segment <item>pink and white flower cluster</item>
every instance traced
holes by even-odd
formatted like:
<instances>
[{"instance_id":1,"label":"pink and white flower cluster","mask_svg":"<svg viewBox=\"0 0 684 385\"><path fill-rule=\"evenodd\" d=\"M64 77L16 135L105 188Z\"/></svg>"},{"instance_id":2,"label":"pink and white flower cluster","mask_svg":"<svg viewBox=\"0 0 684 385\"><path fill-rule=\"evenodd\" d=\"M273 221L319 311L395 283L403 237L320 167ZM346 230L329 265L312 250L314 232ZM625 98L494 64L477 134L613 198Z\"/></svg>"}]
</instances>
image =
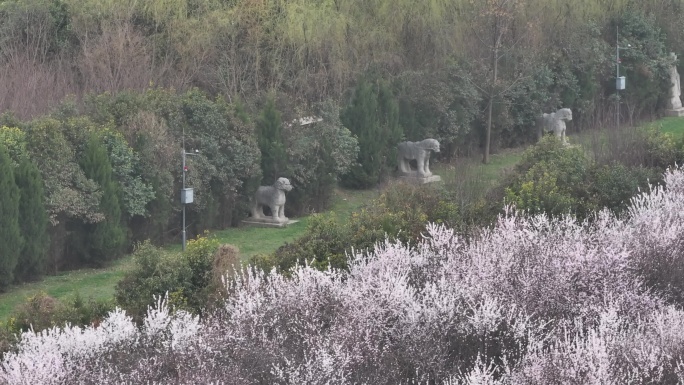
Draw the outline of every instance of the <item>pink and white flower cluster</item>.
<instances>
[{"instance_id":1,"label":"pink and white flower cluster","mask_svg":"<svg viewBox=\"0 0 684 385\"><path fill-rule=\"evenodd\" d=\"M0 379L7 384L424 384L609 384L684 383L684 313L676 300L676 269L684 263L684 171L676 168L665 173L666 188L656 187L634 198L628 216L622 219L601 211L591 223L578 223L573 218L550 219L544 216L526 217L510 209L495 226L468 240L442 226L427 224L425 239L415 248L389 243L378 245L373 253L351 257L349 271L319 271L309 267L297 267L289 276L250 270L226 280L229 294L222 309L201 320L187 313L170 311L162 298L150 309L143 326L138 328L122 311L113 312L99 327L55 329L39 333L25 332L16 350L3 358Z\"/></svg>"}]
</instances>

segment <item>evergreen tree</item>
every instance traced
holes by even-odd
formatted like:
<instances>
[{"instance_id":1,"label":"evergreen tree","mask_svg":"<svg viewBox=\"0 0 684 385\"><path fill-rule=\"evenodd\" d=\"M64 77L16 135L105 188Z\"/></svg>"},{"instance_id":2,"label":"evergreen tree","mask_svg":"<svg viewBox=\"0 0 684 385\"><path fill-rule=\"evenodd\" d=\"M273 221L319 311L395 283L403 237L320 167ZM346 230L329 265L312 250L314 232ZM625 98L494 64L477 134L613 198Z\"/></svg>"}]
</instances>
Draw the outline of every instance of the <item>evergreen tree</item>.
<instances>
[{"instance_id":1,"label":"evergreen tree","mask_svg":"<svg viewBox=\"0 0 684 385\"><path fill-rule=\"evenodd\" d=\"M23 244L23 239L20 232L19 221L19 200L20 196L19 189L15 182L13 168L7 150L4 145L0 144L0 289L6 288L14 279L13 275Z\"/></svg>"},{"instance_id":2,"label":"evergreen tree","mask_svg":"<svg viewBox=\"0 0 684 385\"><path fill-rule=\"evenodd\" d=\"M19 209L19 217L18 221L21 233L25 241L22 248L16 270L16 279L26 280L38 277L44 274L49 243L48 225L49 220L43 199L44 195L43 181L37 166L26 157L22 157L15 174L15 180L20 192Z\"/></svg>"},{"instance_id":3,"label":"evergreen tree","mask_svg":"<svg viewBox=\"0 0 684 385\"><path fill-rule=\"evenodd\" d=\"M284 176L282 173L286 170L286 166L287 158L283 142L281 117L276 108L273 98L269 98L265 107L257 121L257 127L259 147L261 152L261 166L263 174L263 179L262 183L269 185L275 182L277 178Z\"/></svg>"},{"instance_id":4,"label":"evergreen tree","mask_svg":"<svg viewBox=\"0 0 684 385\"><path fill-rule=\"evenodd\" d=\"M117 256L121 253L126 238L125 229L122 223L120 197L117 185L112 176L112 167L105 148L101 140L96 134L92 134L87 144L81 165L86 176L90 179L98 183L103 193L100 203L100 210L104 217L103 221L85 226L84 259L89 262L99 263Z\"/></svg>"},{"instance_id":5,"label":"evergreen tree","mask_svg":"<svg viewBox=\"0 0 684 385\"><path fill-rule=\"evenodd\" d=\"M387 84L381 81L374 84L363 78L357 86L352 102L340 115L343 124L358 138L359 146L358 164L352 167L349 173L345 174L342 179L343 184L355 188L365 188L374 186L384 177L395 162L396 147L402 136L402 131L398 121L398 104Z\"/></svg>"}]
</instances>

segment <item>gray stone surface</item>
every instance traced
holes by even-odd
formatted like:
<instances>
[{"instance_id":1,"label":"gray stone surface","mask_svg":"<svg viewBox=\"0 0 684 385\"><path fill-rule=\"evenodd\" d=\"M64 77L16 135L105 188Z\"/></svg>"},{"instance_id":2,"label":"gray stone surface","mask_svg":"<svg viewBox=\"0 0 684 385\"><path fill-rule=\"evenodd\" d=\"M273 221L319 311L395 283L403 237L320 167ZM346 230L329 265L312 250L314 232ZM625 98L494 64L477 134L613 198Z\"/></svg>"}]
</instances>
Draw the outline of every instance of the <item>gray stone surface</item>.
<instances>
[{"instance_id":1,"label":"gray stone surface","mask_svg":"<svg viewBox=\"0 0 684 385\"><path fill-rule=\"evenodd\" d=\"M430 183L437 182L441 181L441 177L438 175L432 175L428 177L408 176L400 176L399 179L404 182L416 184L425 184Z\"/></svg>"},{"instance_id":2,"label":"gray stone surface","mask_svg":"<svg viewBox=\"0 0 684 385\"><path fill-rule=\"evenodd\" d=\"M274 222L268 218L258 219L254 219L250 217L242 221L242 225L257 227L274 228L281 228L299 222L299 220L289 220L286 222Z\"/></svg>"},{"instance_id":3,"label":"gray stone surface","mask_svg":"<svg viewBox=\"0 0 684 385\"><path fill-rule=\"evenodd\" d=\"M676 53L670 53L670 58L672 59L673 63L670 68L669 72L671 84L670 95L668 102L668 109L665 113L669 116L684 116L684 108L682 107L681 96L681 89L680 76L677 70L676 64L677 58Z\"/></svg>"},{"instance_id":4,"label":"gray stone surface","mask_svg":"<svg viewBox=\"0 0 684 385\"><path fill-rule=\"evenodd\" d=\"M287 178L280 177L272 186L260 186L255 193L251 216L248 220L260 223L283 223L287 224L290 220L284 214L284 206L286 201L285 192L292 190L292 186ZM263 212L263 206L267 206L271 209L272 216L266 216Z\"/></svg>"},{"instance_id":5,"label":"gray stone surface","mask_svg":"<svg viewBox=\"0 0 684 385\"><path fill-rule=\"evenodd\" d=\"M432 174L429 168L430 151L439 152L440 150L439 142L434 139L426 139L419 142L402 142L398 144L397 158L400 176L407 176L425 178L432 176ZM417 169L413 170L410 165L410 160L416 160L417 164Z\"/></svg>"},{"instance_id":6,"label":"gray stone surface","mask_svg":"<svg viewBox=\"0 0 684 385\"><path fill-rule=\"evenodd\" d=\"M563 108L553 113L545 113L537 119L537 133L538 139L541 139L542 134L546 131L554 133L563 143L567 143L566 136L566 121L572 121L572 111L567 108Z\"/></svg>"}]
</instances>

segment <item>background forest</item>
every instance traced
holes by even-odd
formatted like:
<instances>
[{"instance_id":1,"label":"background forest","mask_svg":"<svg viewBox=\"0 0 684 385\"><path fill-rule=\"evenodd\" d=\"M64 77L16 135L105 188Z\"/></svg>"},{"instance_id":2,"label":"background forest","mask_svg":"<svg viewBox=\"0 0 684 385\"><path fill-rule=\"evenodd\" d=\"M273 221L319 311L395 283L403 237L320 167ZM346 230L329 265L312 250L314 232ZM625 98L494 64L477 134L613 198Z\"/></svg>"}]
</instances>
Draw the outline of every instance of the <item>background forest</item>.
<instances>
[{"instance_id":1,"label":"background forest","mask_svg":"<svg viewBox=\"0 0 684 385\"><path fill-rule=\"evenodd\" d=\"M188 207L191 233L237 225L246 214L249 198L258 185L271 183L278 176L290 177L295 188L288 196L289 215L325 210L336 182L355 189L375 186L393 172L394 147L399 140L438 139L442 145L442 160L489 153L535 140L533 124L537 115L564 107L573 109L573 131L615 124L616 95L614 89L616 27L620 27L620 46L632 45L621 53L621 71L629 81L621 97L624 123L653 117L663 108L668 92L669 51L684 54L683 1L596 0L426 0L417 2L404 0L152 0L0 0L0 187L3 193L0 238L0 286L83 265L97 266L126 252L134 242L149 239L158 244L180 233L181 142L199 154L188 159L187 184L196 188L196 202ZM314 125L301 125L295 119L315 114L324 120Z\"/></svg>"}]
</instances>

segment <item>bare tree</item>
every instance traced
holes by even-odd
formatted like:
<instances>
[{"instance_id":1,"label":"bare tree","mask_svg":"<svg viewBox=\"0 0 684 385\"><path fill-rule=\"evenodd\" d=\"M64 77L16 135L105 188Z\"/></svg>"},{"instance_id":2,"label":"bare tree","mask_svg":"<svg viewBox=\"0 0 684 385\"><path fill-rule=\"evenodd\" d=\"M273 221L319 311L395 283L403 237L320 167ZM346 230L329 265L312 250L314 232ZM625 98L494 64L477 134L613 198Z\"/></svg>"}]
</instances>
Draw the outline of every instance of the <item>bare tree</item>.
<instances>
[{"instance_id":1,"label":"bare tree","mask_svg":"<svg viewBox=\"0 0 684 385\"><path fill-rule=\"evenodd\" d=\"M468 59L474 61L472 68L472 77L466 77L482 94L487 103L485 133L485 146L483 156L483 162L488 163L490 159L491 136L494 104L501 98L508 94L516 85L529 76L529 61L532 52L530 43L534 40L535 25L528 16L523 18L525 3L521 0L485 0L472 2L462 10L466 27L463 36L467 49ZM502 69L507 71L502 78Z\"/></svg>"}]
</instances>

